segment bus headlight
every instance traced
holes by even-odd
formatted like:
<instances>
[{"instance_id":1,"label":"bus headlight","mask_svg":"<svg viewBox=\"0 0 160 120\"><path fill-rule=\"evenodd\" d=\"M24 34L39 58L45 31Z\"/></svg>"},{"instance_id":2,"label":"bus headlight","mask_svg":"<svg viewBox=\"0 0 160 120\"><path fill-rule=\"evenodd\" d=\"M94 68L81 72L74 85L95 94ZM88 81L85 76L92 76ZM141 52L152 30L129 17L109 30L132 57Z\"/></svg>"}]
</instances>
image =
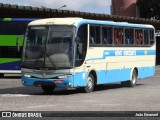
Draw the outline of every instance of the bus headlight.
<instances>
[{"instance_id":1,"label":"bus headlight","mask_svg":"<svg viewBox=\"0 0 160 120\"><path fill-rule=\"evenodd\" d=\"M23 74L24 77L31 78L31 75L27 74Z\"/></svg>"}]
</instances>

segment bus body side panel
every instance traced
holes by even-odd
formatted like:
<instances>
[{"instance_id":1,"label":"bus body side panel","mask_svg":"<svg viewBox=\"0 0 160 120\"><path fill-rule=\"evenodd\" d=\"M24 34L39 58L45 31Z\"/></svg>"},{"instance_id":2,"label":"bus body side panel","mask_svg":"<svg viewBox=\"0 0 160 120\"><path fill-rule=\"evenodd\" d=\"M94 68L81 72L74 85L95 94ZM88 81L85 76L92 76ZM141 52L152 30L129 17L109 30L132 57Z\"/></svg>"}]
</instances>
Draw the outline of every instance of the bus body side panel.
<instances>
[{"instance_id":1,"label":"bus body side panel","mask_svg":"<svg viewBox=\"0 0 160 120\"><path fill-rule=\"evenodd\" d=\"M86 81L88 74L85 72L78 72L74 74L74 87L80 87L78 86L82 87L80 86L86 86Z\"/></svg>"},{"instance_id":2,"label":"bus body side panel","mask_svg":"<svg viewBox=\"0 0 160 120\"><path fill-rule=\"evenodd\" d=\"M155 74L155 66L151 67L144 67L138 68L138 78L140 79L152 76L156 75Z\"/></svg>"},{"instance_id":3,"label":"bus body side panel","mask_svg":"<svg viewBox=\"0 0 160 120\"><path fill-rule=\"evenodd\" d=\"M110 70L97 72L98 76L98 84L103 84L117 82L122 81L129 80L130 76L130 71L132 70L128 69L118 69L116 70Z\"/></svg>"},{"instance_id":4,"label":"bus body side panel","mask_svg":"<svg viewBox=\"0 0 160 120\"><path fill-rule=\"evenodd\" d=\"M112 70L102 71L98 71L97 70L98 84L102 84L111 83L125 81L130 80L131 75L130 77L132 70L130 69L119 69L115 70L116 69ZM141 67L139 68L138 69L138 79L140 79L152 76L155 74L155 67Z\"/></svg>"},{"instance_id":5,"label":"bus body side panel","mask_svg":"<svg viewBox=\"0 0 160 120\"><path fill-rule=\"evenodd\" d=\"M3 61L5 60L0 58L0 70L19 70L20 72L21 68L21 60L19 59L20 60L16 59L11 59L5 61L5 62Z\"/></svg>"},{"instance_id":6,"label":"bus body side panel","mask_svg":"<svg viewBox=\"0 0 160 120\"><path fill-rule=\"evenodd\" d=\"M130 49L122 48L115 49L114 47L110 48L109 47L107 51L107 48L95 48L97 47L89 49L87 59L87 66L91 66L93 67L89 69L93 69L96 71L97 75L97 84L103 84L117 82L126 81L131 79L133 69L136 68L138 69L138 79L147 78L145 77L153 76L155 73L155 50L152 50L155 48L140 48L142 49L134 48ZM116 52L118 51L119 53Z\"/></svg>"}]
</instances>

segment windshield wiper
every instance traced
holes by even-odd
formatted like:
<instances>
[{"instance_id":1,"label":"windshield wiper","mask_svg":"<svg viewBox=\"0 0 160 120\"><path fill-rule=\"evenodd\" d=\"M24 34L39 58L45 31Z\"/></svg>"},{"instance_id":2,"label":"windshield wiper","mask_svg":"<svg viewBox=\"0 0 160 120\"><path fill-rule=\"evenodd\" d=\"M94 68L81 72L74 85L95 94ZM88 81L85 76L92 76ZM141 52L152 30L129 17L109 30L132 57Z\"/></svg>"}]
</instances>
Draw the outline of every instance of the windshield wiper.
<instances>
[{"instance_id":1,"label":"windshield wiper","mask_svg":"<svg viewBox=\"0 0 160 120\"><path fill-rule=\"evenodd\" d=\"M33 68L38 62L38 61L45 52L43 51L45 50L42 50L39 55L36 59L34 63Z\"/></svg>"},{"instance_id":2,"label":"windshield wiper","mask_svg":"<svg viewBox=\"0 0 160 120\"><path fill-rule=\"evenodd\" d=\"M44 50L41 51L38 57L36 59L34 63L33 67L36 66L37 63L38 63L38 60L41 58L42 55L44 55L45 58L45 54L48 58L53 67L54 67L54 69L56 69L57 71L58 67L54 64L54 62L50 57ZM45 63L44 63L44 68L45 68ZM45 61L44 61L45 62Z\"/></svg>"},{"instance_id":3,"label":"windshield wiper","mask_svg":"<svg viewBox=\"0 0 160 120\"><path fill-rule=\"evenodd\" d=\"M49 55L49 54L46 53L46 55L48 58L53 67L57 70L58 68L54 63L54 62Z\"/></svg>"}]
</instances>

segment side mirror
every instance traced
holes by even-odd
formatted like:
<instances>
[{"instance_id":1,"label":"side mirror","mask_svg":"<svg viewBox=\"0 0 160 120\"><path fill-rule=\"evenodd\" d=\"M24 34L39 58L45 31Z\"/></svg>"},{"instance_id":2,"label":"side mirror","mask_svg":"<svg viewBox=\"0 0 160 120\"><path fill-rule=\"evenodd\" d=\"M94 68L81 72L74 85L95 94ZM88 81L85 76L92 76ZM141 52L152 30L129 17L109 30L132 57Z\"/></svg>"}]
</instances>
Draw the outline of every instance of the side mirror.
<instances>
[{"instance_id":1,"label":"side mirror","mask_svg":"<svg viewBox=\"0 0 160 120\"><path fill-rule=\"evenodd\" d=\"M78 45L80 43L80 39L81 38L77 37L76 36L75 41Z\"/></svg>"},{"instance_id":2,"label":"side mirror","mask_svg":"<svg viewBox=\"0 0 160 120\"><path fill-rule=\"evenodd\" d=\"M23 40L24 36L25 35L18 35L17 38L16 43L17 51L20 52L20 42L19 42L22 37Z\"/></svg>"},{"instance_id":3,"label":"side mirror","mask_svg":"<svg viewBox=\"0 0 160 120\"><path fill-rule=\"evenodd\" d=\"M82 52L82 45L81 41L79 37L76 37L75 42L76 40L78 51L78 52L81 56Z\"/></svg>"}]
</instances>

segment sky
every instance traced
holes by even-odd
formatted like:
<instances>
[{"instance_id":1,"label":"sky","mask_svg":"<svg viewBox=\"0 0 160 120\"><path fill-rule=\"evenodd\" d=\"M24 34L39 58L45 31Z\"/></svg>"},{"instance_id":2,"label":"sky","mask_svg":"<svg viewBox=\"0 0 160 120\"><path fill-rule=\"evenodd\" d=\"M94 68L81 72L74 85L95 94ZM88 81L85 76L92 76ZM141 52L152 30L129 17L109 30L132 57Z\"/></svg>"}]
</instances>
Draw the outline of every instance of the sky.
<instances>
[{"instance_id":1,"label":"sky","mask_svg":"<svg viewBox=\"0 0 160 120\"><path fill-rule=\"evenodd\" d=\"M111 0L0 0L0 3L7 4L12 4L16 5L15 4L27 6L40 7L44 6L45 7L54 9L58 9L60 7L64 5L65 5L67 6L60 9L66 10L70 10L86 12L99 13L106 14L110 14L110 12Z\"/></svg>"}]
</instances>

